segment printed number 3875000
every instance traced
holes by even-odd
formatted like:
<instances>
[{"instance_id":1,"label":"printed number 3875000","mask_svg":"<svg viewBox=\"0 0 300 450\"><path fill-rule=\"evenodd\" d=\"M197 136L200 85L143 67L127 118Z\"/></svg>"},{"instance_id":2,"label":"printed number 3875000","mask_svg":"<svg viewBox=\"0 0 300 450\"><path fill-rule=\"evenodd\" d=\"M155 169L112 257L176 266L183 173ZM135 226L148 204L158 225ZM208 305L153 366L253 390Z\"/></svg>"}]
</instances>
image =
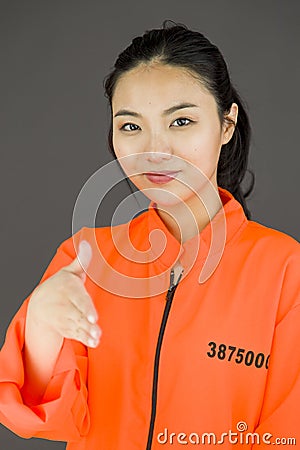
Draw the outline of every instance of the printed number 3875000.
<instances>
[{"instance_id":1,"label":"printed number 3875000","mask_svg":"<svg viewBox=\"0 0 300 450\"><path fill-rule=\"evenodd\" d=\"M220 344L218 345L212 341L208 343L210 350L207 354L210 358L216 357L221 360L233 361L237 364L241 364L243 363L247 366L253 365L257 368L264 368L268 369L270 355L266 356L262 353L255 354L252 350L246 351L246 349L235 347L237 346L227 346L224 344Z\"/></svg>"}]
</instances>

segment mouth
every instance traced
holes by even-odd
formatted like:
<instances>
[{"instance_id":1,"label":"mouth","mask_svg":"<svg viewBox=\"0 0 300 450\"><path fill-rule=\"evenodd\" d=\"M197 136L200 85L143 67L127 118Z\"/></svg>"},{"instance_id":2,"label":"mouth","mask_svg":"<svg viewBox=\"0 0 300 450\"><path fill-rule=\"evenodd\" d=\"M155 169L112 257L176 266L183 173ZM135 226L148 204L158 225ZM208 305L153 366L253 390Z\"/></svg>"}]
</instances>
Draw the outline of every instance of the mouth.
<instances>
[{"instance_id":1,"label":"mouth","mask_svg":"<svg viewBox=\"0 0 300 450\"><path fill-rule=\"evenodd\" d=\"M179 173L180 171L157 171L153 172L145 172L144 174L148 180L152 183L159 184L165 184L175 179Z\"/></svg>"}]
</instances>

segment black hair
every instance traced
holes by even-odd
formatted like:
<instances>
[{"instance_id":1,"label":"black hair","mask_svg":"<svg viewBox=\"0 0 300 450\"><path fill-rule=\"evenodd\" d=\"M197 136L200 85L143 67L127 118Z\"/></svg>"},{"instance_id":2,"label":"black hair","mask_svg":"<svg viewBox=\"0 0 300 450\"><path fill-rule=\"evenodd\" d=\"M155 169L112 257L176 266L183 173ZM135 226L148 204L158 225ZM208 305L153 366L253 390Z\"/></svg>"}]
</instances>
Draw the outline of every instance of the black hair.
<instances>
[{"instance_id":1,"label":"black hair","mask_svg":"<svg viewBox=\"0 0 300 450\"><path fill-rule=\"evenodd\" d=\"M253 172L247 168L251 133L251 128L245 106L240 96L231 81L226 63L219 49L206 38L202 33L188 29L184 24L174 22L170 20L164 20L162 28L158 29L147 30L142 36L135 37L127 48L119 54L112 71L104 80L105 95L108 99L112 112L112 99L117 82L122 75L142 63L149 63L155 60L159 63L182 68L198 79L214 97L216 101L221 125L224 121L233 122L227 116L234 101L238 106L238 116L233 135L229 142L222 146L217 169L217 185L228 190L242 206L247 218L251 219L251 213L247 207L245 199L253 190L255 177ZM247 170L251 175L251 181L250 186L246 192L242 191L241 184ZM112 114L108 138L109 149L115 157L112 140Z\"/></svg>"}]
</instances>

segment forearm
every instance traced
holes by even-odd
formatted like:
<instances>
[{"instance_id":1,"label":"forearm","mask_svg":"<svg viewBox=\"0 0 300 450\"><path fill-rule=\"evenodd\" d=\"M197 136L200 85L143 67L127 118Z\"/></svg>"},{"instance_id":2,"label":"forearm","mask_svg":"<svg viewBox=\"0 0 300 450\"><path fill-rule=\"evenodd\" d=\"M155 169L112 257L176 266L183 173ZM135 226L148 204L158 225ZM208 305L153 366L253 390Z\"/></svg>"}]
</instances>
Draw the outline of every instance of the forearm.
<instances>
[{"instance_id":1,"label":"forearm","mask_svg":"<svg viewBox=\"0 0 300 450\"><path fill-rule=\"evenodd\" d=\"M24 385L22 389L23 394L33 402L38 403L40 398L42 397L52 375L55 364L63 343L63 337L51 330L47 329L42 325L36 321L29 306L27 311L25 331L24 356Z\"/></svg>"}]
</instances>

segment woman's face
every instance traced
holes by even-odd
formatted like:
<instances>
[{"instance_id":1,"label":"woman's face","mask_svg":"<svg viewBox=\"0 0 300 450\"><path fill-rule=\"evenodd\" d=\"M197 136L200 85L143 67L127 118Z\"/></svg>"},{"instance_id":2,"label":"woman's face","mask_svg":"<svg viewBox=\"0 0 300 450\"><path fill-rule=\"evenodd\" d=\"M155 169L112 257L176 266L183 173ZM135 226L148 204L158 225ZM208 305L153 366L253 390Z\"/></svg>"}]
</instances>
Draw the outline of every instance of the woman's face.
<instances>
[{"instance_id":1,"label":"woman's face","mask_svg":"<svg viewBox=\"0 0 300 450\"><path fill-rule=\"evenodd\" d=\"M191 202L196 195L194 191L199 193L209 179L217 191L217 168L221 146L229 141L234 131L234 125L220 123L215 99L201 83L182 68L159 64L141 65L125 74L118 80L112 100L113 128L113 146L117 157L125 172L136 186L147 196L158 204L173 205L178 201ZM236 122L238 106L234 103L228 116Z\"/></svg>"}]
</instances>

